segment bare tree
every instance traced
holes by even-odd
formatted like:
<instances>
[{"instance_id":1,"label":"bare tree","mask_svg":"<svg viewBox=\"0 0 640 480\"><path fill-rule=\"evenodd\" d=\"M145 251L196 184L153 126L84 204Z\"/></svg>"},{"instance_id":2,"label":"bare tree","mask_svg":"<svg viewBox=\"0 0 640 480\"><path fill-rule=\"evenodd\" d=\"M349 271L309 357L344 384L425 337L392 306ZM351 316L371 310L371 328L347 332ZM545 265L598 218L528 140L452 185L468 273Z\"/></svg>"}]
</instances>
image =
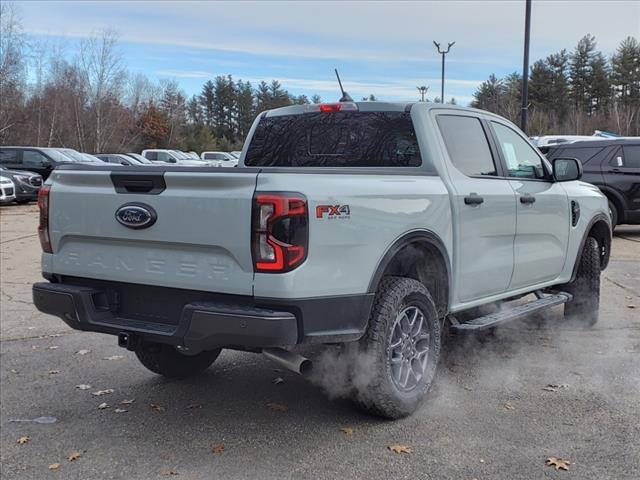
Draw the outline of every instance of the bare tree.
<instances>
[{"instance_id":1,"label":"bare tree","mask_svg":"<svg viewBox=\"0 0 640 480\"><path fill-rule=\"evenodd\" d=\"M25 42L20 20L15 7L12 3L0 2L0 140L6 138L10 129L16 125L19 120L20 112L24 97L24 87L26 75L26 63L24 58Z\"/></svg>"}]
</instances>

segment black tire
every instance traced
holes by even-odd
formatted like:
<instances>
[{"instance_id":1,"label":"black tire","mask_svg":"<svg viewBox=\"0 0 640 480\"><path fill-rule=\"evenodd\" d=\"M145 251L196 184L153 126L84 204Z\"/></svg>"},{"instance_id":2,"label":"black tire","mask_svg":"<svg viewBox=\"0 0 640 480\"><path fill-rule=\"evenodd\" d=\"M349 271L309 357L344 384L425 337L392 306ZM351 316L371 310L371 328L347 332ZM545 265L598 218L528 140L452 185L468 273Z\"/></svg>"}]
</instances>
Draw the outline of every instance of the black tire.
<instances>
[{"instance_id":1,"label":"black tire","mask_svg":"<svg viewBox=\"0 0 640 480\"><path fill-rule=\"evenodd\" d=\"M617 208L614 203L610 200L608 202L611 218L612 224L612 228L616 228L615 227L618 223L619 216Z\"/></svg>"},{"instance_id":2,"label":"black tire","mask_svg":"<svg viewBox=\"0 0 640 480\"><path fill-rule=\"evenodd\" d=\"M140 349L135 352L138 359L145 367L154 373L171 378L183 378L201 373L209 367L216 359L220 353L221 349L206 351L193 355L188 355L180 353L176 348L170 345L151 343L147 343L142 345Z\"/></svg>"},{"instance_id":3,"label":"black tire","mask_svg":"<svg viewBox=\"0 0 640 480\"><path fill-rule=\"evenodd\" d=\"M416 410L426 395L435 374L440 352L441 326L433 300L429 292L423 284L415 280L402 277L384 277L377 291L367 331L359 343L360 353L365 355L366 360L359 367L367 372L354 371L355 401L365 411L385 418L396 419L410 415ZM418 356L405 360L405 346L391 348L391 342L402 329L400 318L407 320L406 325L409 331L408 337L413 335L413 352L409 342L407 356L415 355L418 349L427 350L425 362L421 362ZM398 385L396 377L403 368L409 368L413 371L414 366L423 372L419 381L416 375L411 375L416 383L409 389L403 389ZM414 326L408 324L409 316L402 316L402 312L416 312L421 312L423 320L415 332L424 332L418 335L412 334L419 320L414 317ZM401 357L397 356L398 348L402 349ZM361 380L367 378L365 386ZM428 334L428 338L420 337Z\"/></svg>"},{"instance_id":4,"label":"black tire","mask_svg":"<svg viewBox=\"0 0 640 480\"><path fill-rule=\"evenodd\" d=\"M588 237L586 241L580 258L576 277L574 281L563 286L562 289L573 295L573 299L565 304L564 310L565 318L572 320L584 325L591 326L596 324L598 320L599 301L600 293L600 278L601 270L599 245L596 239L592 237Z\"/></svg>"}]
</instances>

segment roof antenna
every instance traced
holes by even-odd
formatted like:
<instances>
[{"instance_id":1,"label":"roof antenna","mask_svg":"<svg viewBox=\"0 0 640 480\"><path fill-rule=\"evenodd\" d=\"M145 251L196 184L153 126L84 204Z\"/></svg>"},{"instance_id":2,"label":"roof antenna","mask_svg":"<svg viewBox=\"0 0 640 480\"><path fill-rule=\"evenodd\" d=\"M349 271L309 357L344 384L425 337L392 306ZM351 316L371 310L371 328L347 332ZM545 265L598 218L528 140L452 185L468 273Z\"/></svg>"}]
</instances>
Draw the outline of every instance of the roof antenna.
<instances>
[{"instance_id":1,"label":"roof antenna","mask_svg":"<svg viewBox=\"0 0 640 480\"><path fill-rule=\"evenodd\" d=\"M340 88L342 95L342 96L339 101L340 102L353 102L353 100L350 96L343 88L339 74L337 69L334 69Z\"/></svg>"}]
</instances>

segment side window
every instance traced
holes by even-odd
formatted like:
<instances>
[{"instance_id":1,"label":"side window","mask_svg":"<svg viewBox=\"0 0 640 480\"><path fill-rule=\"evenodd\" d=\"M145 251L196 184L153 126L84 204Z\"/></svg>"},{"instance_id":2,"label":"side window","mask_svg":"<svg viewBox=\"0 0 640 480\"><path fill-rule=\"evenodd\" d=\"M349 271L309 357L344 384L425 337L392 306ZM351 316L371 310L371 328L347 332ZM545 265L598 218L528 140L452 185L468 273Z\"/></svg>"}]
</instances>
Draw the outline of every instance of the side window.
<instances>
[{"instance_id":1,"label":"side window","mask_svg":"<svg viewBox=\"0 0 640 480\"><path fill-rule=\"evenodd\" d=\"M23 150L22 165L33 167L41 167L50 163L50 161L43 155L39 152L32 150Z\"/></svg>"},{"instance_id":2,"label":"side window","mask_svg":"<svg viewBox=\"0 0 640 480\"><path fill-rule=\"evenodd\" d=\"M501 150L506 163L509 177L540 179L545 178L545 172L541 159L533 147L512 129L506 126L496 122L491 122L497 138L499 146Z\"/></svg>"},{"instance_id":3,"label":"side window","mask_svg":"<svg viewBox=\"0 0 640 480\"><path fill-rule=\"evenodd\" d=\"M147 152L145 157L151 161L156 161L158 157L157 154L157 152Z\"/></svg>"},{"instance_id":4,"label":"side window","mask_svg":"<svg viewBox=\"0 0 640 480\"><path fill-rule=\"evenodd\" d=\"M1 149L0 152L0 165L15 165L18 161L18 150Z\"/></svg>"},{"instance_id":5,"label":"side window","mask_svg":"<svg viewBox=\"0 0 640 480\"><path fill-rule=\"evenodd\" d=\"M204 160L212 160L213 158L213 156L211 154L205 153L203 157Z\"/></svg>"},{"instance_id":6,"label":"side window","mask_svg":"<svg viewBox=\"0 0 640 480\"><path fill-rule=\"evenodd\" d=\"M165 162L169 162L170 158L168 153L166 152L157 152L157 160L160 161Z\"/></svg>"},{"instance_id":7,"label":"side window","mask_svg":"<svg viewBox=\"0 0 640 480\"><path fill-rule=\"evenodd\" d=\"M623 156L623 166L627 168L636 168L640 169L640 145L635 145L631 146L622 146Z\"/></svg>"},{"instance_id":8,"label":"side window","mask_svg":"<svg viewBox=\"0 0 640 480\"><path fill-rule=\"evenodd\" d=\"M497 176L495 163L482 125L479 119L474 117L451 115L437 115L437 122L445 143L451 161L455 167L467 176Z\"/></svg>"},{"instance_id":9,"label":"side window","mask_svg":"<svg viewBox=\"0 0 640 480\"><path fill-rule=\"evenodd\" d=\"M552 157L557 158L561 157L570 158L575 158L579 160L583 165L590 161L600 153L601 153L604 148L602 147L580 147L578 148L566 148L562 151L560 155L555 155Z\"/></svg>"}]
</instances>

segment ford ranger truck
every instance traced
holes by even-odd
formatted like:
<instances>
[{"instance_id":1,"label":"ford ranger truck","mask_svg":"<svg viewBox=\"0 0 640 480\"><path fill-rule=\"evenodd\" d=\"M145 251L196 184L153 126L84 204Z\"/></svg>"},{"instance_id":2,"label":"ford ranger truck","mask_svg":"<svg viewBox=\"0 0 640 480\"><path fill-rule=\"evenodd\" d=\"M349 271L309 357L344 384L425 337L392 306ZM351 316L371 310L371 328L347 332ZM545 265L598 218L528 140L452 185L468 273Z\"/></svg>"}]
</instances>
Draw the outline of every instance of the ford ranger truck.
<instances>
[{"instance_id":1,"label":"ford ranger truck","mask_svg":"<svg viewBox=\"0 0 640 480\"><path fill-rule=\"evenodd\" d=\"M611 223L606 199L595 186L581 182L581 163L571 158L557 158L550 164L517 127L501 117L481 110L429 103L347 102L291 106L264 112L255 119L236 169L150 166L70 165L54 170L39 195L43 282L33 285L34 303L41 312L56 315L74 329L115 335L152 373L179 378L208 369L223 348L265 353L302 369L292 348L306 344L339 344L368 356L372 379L356 401L372 413L393 419L411 414L425 397L437 369L442 329L471 334L561 304L566 316L588 326L597 322L601 271L607 266L611 242ZM472 315L479 307L516 299L495 313Z\"/></svg>"}]
</instances>

